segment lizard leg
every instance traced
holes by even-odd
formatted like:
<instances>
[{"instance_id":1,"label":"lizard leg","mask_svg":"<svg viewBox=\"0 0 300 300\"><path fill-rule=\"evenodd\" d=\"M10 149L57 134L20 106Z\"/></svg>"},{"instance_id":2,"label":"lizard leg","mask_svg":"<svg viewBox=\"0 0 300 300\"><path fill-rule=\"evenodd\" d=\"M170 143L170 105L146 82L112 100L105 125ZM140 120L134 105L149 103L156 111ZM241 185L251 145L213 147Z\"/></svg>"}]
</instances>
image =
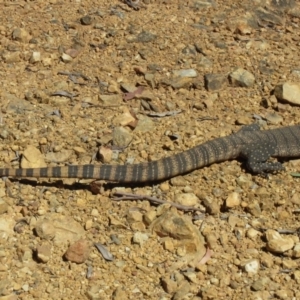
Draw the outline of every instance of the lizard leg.
<instances>
[{"instance_id":1,"label":"lizard leg","mask_svg":"<svg viewBox=\"0 0 300 300\"><path fill-rule=\"evenodd\" d=\"M276 143L268 141L266 142L260 142L259 145L250 145L246 150L242 152L242 154L247 160L247 167L251 172L255 173L259 173L272 172L277 171L284 170L284 168L280 162L267 162L268 159L273 155L275 151Z\"/></svg>"}]
</instances>

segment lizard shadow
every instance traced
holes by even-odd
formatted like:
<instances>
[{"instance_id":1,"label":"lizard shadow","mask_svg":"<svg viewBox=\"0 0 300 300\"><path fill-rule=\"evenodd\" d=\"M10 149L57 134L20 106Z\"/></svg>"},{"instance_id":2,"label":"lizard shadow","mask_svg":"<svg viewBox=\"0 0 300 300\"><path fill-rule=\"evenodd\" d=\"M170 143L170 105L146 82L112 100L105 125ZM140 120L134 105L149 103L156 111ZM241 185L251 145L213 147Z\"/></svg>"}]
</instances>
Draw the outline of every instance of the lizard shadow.
<instances>
[{"instance_id":1,"label":"lizard shadow","mask_svg":"<svg viewBox=\"0 0 300 300\"><path fill-rule=\"evenodd\" d=\"M64 180L58 179L56 180L51 182L43 181L39 181L28 179L24 179L10 178L11 183L12 182L18 182L21 184L30 185L36 187L40 187L49 188L54 187L69 190L90 190L93 194L98 194L94 192L93 185L94 182L88 183L75 182L71 184L67 184L62 181ZM128 183L108 182L104 183L101 185L99 185L99 187L103 186L104 190L111 190L114 188L120 187L129 188L133 188L151 186L159 184L165 181L166 180L159 180L161 181L150 182L136 183L138 182L132 183Z\"/></svg>"}]
</instances>

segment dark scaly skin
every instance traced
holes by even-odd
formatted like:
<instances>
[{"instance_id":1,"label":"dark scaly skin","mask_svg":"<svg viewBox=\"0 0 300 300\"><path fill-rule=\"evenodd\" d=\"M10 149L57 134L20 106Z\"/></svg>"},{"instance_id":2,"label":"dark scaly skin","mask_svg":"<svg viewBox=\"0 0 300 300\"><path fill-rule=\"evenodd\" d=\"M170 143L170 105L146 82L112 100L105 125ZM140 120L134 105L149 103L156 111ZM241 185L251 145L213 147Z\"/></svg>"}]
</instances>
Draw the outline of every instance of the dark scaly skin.
<instances>
[{"instance_id":1,"label":"dark scaly skin","mask_svg":"<svg viewBox=\"0 0 300 300\"><path fill-rule=\"evenodd\" d=\"M29 169L16 169L4 168L0 169L0 177L5 176L23 178L21 177L66 178L74 178L93 179L124 183L132 183L153 182L170 178L218 162L239 157L244 157L247 161L247 166L248 170L254 173L265 173L283 170L283 166L278 162L266 162L271 157L300 157L300 125L279 128L277 129L260 131L258 125L254 124L242 127L237 133L224 137L215 139L202 144L181 153L156 161L130 165L87 165L56 167Z\"/></svg>"}]
</instances>

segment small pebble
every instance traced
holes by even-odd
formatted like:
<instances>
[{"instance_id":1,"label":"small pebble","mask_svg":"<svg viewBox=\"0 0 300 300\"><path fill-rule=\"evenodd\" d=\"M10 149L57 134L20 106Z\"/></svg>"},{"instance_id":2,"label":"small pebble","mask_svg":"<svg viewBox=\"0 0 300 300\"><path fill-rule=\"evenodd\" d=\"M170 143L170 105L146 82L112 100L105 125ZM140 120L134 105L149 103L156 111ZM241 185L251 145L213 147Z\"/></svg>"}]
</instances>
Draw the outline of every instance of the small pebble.
<instances>
[{"instance_id":1,"label":"small pebble","mask_svg":"<svg viewBox=\"0 0 300 300\"><path fill-rule=\"evenodd\" d=\"M282 253L293 248L294 246L294 242L292 238L288 236L280 235L277 231L270 229L266 231L267 247L268 250L272 252L278 253Z\"/></svg>"},{"instance_id":2,"label":"small pebble","mask_svg":"<svg viewBox=\"0 0 300 300\"><path fill-rule=\"evenodd\" d=\"M248 273L257 273L259 271L260 267L259 261L256 259L251 259L247 261L242 264L242 267L243 265L245 271Z\"/></svg>"},{"instance_id":3,"label":"small pebble","mask_svg":"<svg viewBox=\"0 0 300 300\"><path fill-rule=\"evenodd\" d=\"M240 194L236 192L232 192L234 193L229 194L226 200L226 205L228 208L232 208L240 205L241 199Z\"/></svg>"},{"instance_id":4,"label":"small pebble","mask_svg":"<svg viewBox=\"0 0 300 300\"><path fill-rule=\"evenodd\" d=\"M91 250L90 243L86 240L81 239L74 243L70 245L64 256L68 261L74 262L79 264L84 262L85 261L86 261L89 256L90 250Z\"/></svg>"},{"instance_id":5,"label":"small pebble","mask_svg":"<svg viewBox=\"0 0 300 300\"><path fill-rule=\"evenodd\" d=\"M133 241L133 242L140 245L140 246L144 245L142 244L147 241L149 237L148 236L146 233L136 232L135 234L134 232Z\"/></svg>"}]
</instances>

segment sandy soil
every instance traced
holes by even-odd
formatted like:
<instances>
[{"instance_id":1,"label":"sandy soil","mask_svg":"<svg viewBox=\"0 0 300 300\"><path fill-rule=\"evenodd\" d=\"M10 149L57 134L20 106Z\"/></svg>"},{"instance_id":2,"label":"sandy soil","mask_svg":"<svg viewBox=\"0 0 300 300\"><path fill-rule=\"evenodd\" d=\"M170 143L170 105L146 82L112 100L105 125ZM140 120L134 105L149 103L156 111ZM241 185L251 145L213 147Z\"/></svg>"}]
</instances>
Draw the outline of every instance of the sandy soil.
<instances>
[{"instance_id":1,"label":"sandy soil","mask_svg":"<svg viewBox=\"0 0 300 300\"><path fill-rule=\"evenodd\" d=\"M1 97L0 136L0 167L33 167L91 163L100 164L99 147L106 163L121 164L154 160L183 151L203 142L235 132L245 125L257 122L265 129L296 124L300 117L299 107L279 101L272 92L277 85L288 82L300 83L300 7L292 1L186 1L75 1L0 1L0 93ZM299 225L300 191L299 180L289 174L300 169L298 160L284 161L285 171L265 178L247 173L242 160L233 160L205 167L188 174L158 183L139 185L105 184L96 195L87 180L74 179L4 180L0 182L0 299L208 299L300 299L300 244L297 232ZM113 202L114 191L144 195L195 207L195 211L186 212L166 204L157 206L145 200ZM232 79L236 71L242 82ZM101 254L94 244L105 247Z\"/></svg>"}]
</instances>

